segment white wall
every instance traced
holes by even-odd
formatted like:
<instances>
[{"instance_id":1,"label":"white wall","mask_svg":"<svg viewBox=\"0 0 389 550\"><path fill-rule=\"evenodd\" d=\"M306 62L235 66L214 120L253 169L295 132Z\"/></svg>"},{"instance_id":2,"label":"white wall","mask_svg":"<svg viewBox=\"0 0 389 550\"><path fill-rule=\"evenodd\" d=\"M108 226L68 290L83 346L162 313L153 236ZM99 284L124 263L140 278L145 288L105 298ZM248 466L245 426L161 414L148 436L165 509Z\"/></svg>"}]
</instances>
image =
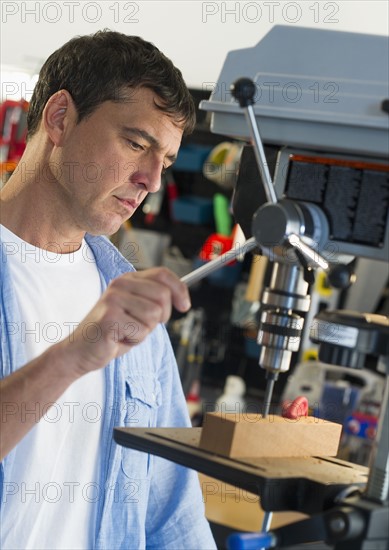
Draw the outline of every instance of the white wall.
<instances>
[{"instance_id":1,"label":"white wall","mask_svg":"<svg viewBox=\"0 0 389 550\"><path fill-rule=\"evenodd\" d=\"M1 62L4 75L9 75L9 68L18 68L32 75L37 72L44 59L53 51L73 36L79 34L88 34L105 27L130 34L135 34L153 42L181 68L188 85L201 89L204 82L215 82L228 51L254 45L276 24L286 24L384 35L388 33L389 10L387 0L345 0L329 1L301 0L297 2L282 0L256 1L168 1L164 2L141 0L134 2L108 0L102 1L74 0L40 1L3 1L1 7L2 47Z\"/></svg>"}]
</instances>

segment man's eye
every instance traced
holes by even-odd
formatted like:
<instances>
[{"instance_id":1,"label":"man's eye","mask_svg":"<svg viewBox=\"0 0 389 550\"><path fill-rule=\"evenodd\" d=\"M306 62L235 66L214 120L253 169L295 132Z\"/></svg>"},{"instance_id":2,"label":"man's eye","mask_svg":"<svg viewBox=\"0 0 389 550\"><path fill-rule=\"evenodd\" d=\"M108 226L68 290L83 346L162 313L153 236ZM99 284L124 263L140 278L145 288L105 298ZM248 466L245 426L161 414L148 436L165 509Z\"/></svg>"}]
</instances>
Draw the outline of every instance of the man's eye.
<instances>
[{"instance_id":1,"label":"man's eye","mask_svg":"<svg viewBox=\"0 0 389 550\"><path fill-rule=\"evenodd\" d=\"M131 140L127 140L128 143L133 150L138 151L142 151L144 149L143 146Z\"/></svg>"}]
</instances>

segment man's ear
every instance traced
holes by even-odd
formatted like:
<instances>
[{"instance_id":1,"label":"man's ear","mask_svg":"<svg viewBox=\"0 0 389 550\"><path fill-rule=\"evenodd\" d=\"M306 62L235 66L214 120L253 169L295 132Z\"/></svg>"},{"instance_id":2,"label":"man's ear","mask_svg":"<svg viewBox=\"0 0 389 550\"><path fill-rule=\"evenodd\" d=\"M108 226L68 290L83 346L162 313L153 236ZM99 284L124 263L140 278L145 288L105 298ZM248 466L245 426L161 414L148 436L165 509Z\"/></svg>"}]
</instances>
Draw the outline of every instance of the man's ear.
<instances>
[{"instance_id":1,"label":"man's ear","mask_svg":"<svg viewBox=\"0 0 389 550\"><path fill-rule=\"evenodd\" d=\"M72 98L67 90L60 90L50 97L45 106L42 116L42 125L53 144L59 146L62 144L67 132L76 124L77 118L77 112Z\"/></svg>"}]
</instances>

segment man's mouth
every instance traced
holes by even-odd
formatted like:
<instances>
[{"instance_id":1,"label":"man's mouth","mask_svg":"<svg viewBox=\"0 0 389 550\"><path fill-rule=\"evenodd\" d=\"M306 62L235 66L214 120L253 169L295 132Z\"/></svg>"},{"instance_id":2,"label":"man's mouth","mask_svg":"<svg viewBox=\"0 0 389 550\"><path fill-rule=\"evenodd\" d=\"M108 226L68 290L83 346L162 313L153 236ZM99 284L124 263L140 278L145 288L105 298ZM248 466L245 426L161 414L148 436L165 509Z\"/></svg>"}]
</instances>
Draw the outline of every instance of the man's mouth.
<instances>
[{"instance_id":1,"label":"man's mouth","mask_svg":"<svg viewBox=\"0 0 389 550\"><path fill-rule=\"evenodd\" d=\"M133 199L128 199L117 197L115 197L127 210L132 211L136 209L139 205L139 204L140 203Z\"/></svg>"}]
</instances>

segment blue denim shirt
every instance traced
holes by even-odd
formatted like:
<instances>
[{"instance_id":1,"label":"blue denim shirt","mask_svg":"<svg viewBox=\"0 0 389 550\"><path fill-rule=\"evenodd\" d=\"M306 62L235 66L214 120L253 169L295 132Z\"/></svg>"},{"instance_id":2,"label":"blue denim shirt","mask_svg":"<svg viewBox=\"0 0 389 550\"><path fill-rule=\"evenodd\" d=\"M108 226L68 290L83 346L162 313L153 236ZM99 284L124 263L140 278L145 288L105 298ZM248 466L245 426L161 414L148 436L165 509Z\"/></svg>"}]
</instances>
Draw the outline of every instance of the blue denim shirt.
<instances>
[{"instance_id":1,"label":"blue denim shirt","mask_svg":"<svg viewBox=\"0 0 389 550\"><path fill-rule=\"evenodd\" d=\"M175 359L165 327L161 324L145 340L125 355L113 361L105 368L106 380L106 399L102 430L101 453L101 467L95 541L94 549L110 550L147 548L180 550L184 549L209 550L216 548L208 523L205 519L202 497L196 473L166 460L117 445L112 438L114 426L145 427L188 427L190 423ZM1 279L0 308L1 354L0 377L6 377L26 362L20 341L7 330L11 323L21 323L19 310L7 267L6 250L2 243L1 252ZM106 238L87 235L86 239L94 254L104 288L110 280L134 269L131 265ZM0 478L1 504L3 508L3 492L13 460L12 450L1 464Z\"/></svg>"}]
</instances>

